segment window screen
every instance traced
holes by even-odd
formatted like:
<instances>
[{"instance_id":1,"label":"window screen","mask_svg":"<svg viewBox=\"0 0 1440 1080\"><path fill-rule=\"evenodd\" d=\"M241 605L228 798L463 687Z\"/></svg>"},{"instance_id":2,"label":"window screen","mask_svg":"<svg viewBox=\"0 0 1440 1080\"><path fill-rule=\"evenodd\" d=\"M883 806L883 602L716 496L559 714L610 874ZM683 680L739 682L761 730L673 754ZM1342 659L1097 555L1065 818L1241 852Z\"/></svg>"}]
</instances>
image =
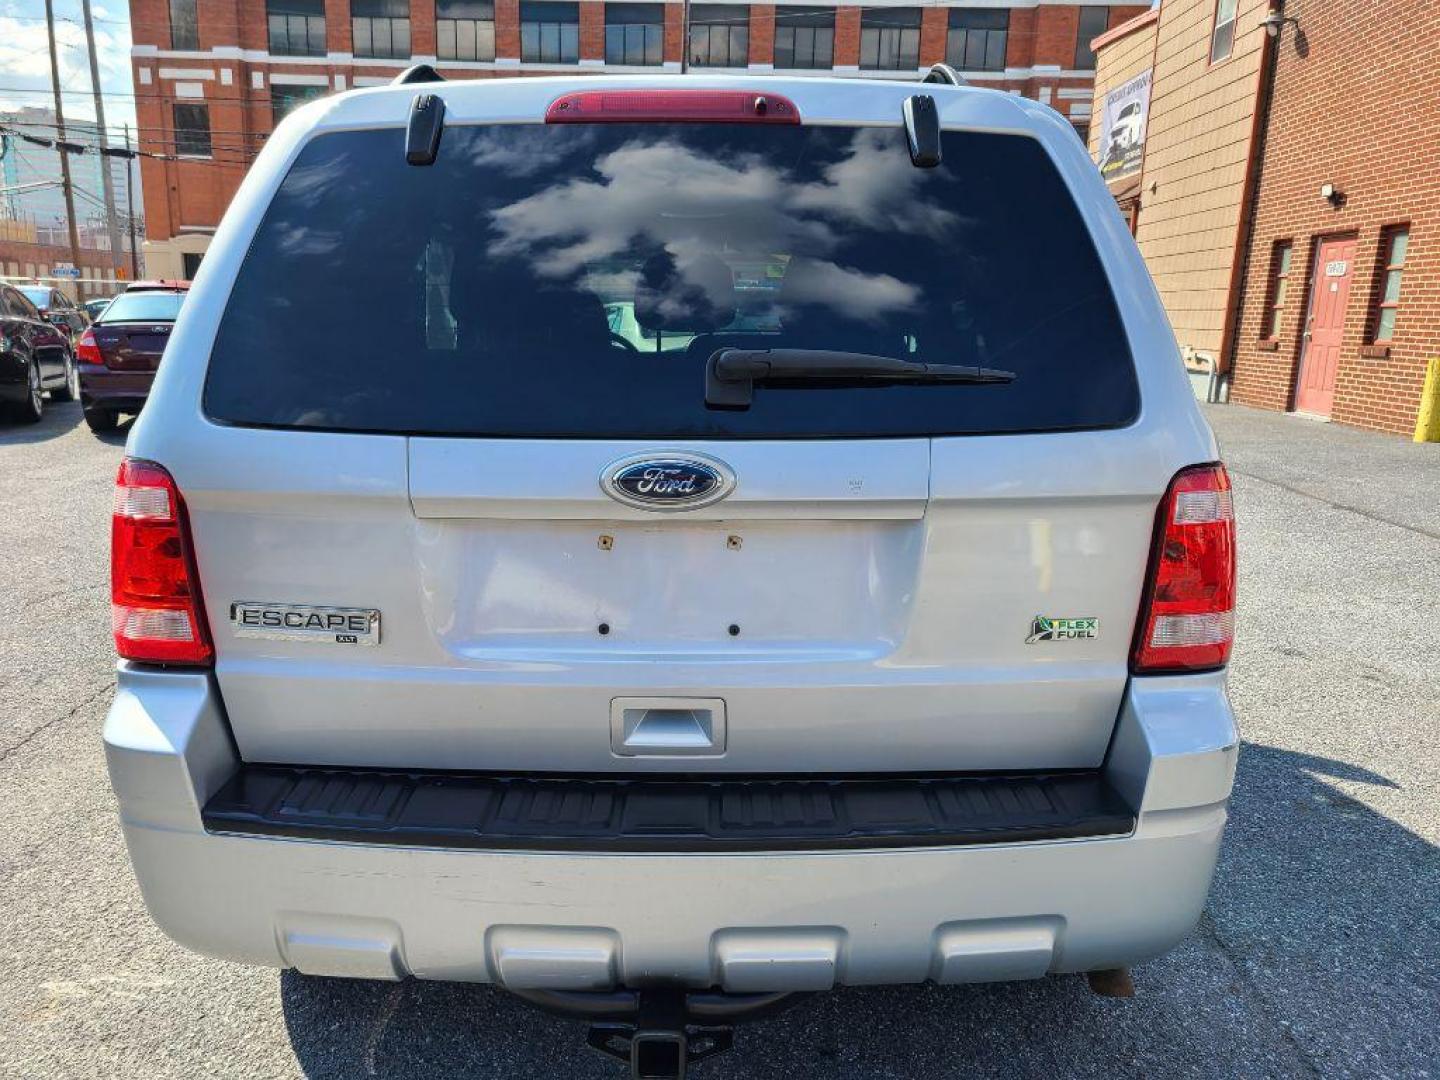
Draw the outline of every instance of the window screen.
<instances>
[{"instance_id":1,"label":"window screen","mask_svg":"<svg viewBox=\"0 0 1440 1080\"><path fill-rule=\"evenodd\" d=\"M211 134L208 107L202 104L174 104L172 110L176 154L180 156L203 157L207 158L212 156Z\"/></svg>"},{"instance_id":2,"label":"window screen","mask_svg":"<svg viewBox=\"0 0 1440 1080\"><path fill-rule=\"evenodd\" d=\"M947 43L946 62L957 69L975 71L997 71L1005 68L1009 18L1008 10L959 8L950 10Z\"/></svg>"},{"instance_id":3,"label":"window screen","mask_svg":"<svg viewBox=\"0 0 1440 1080\"><path fill-rule=\"evenodd\" d=\"M914 70L918 69L921 16L920 8L885 8L881 9L863 9L862 14L860 65L863 69L886 70Z\"/></svg>"},{"instance_id":4,"label":"window screen","mask_svg":"<svg viewBox=\"0 0 1440 1080\"><path fill-rule=\"evenodd\" d=\"M745 5L706 5L691 5L690 26L690 64L694 67L725 67L742 68L748 66L749 20L749 8Z\"/></svg>"},{"instance_id":5,"label":"window screen","mask_svg":"<svg viewBox=\"0 0 1440 1080\"><path fill-rule=\"evenodd\" d=\"M834 25L834 8L808 9L777 6L775 17L774 64L777 69L829 69L833 67Z\"/></svg>"},{"instance_id":6,"label":"window screen","mask_svg":"<svg viewBox=\"0 0 1440 1080\"><path fill-rule=\"evenodd\" d=\"M532 63L571 64L578 63L579 55L578 3L546 2L542 0L523 0L520 6L521 24L521 60Z\"/></svg>"}]
</instances>

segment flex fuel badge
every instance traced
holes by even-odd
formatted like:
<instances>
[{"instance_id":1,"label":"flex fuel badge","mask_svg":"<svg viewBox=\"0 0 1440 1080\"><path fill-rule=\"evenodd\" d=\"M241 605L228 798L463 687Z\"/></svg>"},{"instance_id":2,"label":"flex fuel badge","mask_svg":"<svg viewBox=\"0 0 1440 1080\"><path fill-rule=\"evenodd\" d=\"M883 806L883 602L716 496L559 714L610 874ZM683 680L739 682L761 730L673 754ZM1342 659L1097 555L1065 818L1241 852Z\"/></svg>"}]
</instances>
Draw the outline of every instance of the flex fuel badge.
<instances>
[{"instance_id":1,"label":"flex fuel badge","mask_svg":"<svg viewBox=\"0 0 1440 1080\"><path fill-rule=\"evenodd\" d=\"M1037 615L1033 618L1030 636L1025 639L1025 643L1030 644L1039 642L1098 638L1099 622L1097 617L1083 618L1062 618Z\"/></svg>"}]
</instances>

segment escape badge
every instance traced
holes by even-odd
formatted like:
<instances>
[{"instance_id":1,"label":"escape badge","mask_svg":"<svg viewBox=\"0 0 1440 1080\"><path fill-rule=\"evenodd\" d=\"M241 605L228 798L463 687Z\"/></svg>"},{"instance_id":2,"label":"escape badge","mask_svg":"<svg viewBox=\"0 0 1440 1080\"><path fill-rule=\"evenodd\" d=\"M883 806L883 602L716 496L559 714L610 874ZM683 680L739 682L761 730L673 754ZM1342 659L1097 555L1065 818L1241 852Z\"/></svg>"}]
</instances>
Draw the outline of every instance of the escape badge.
<instances>
[{"instance_id":1,"label":"escape badge","mask_svg":"<svg viewBox=\"0 0 1440 1080\"><path fill-rule=\"evenodd\" d=\"M1098 639L1099 623L1098 617L1080 618L1060 618L1037 615L1032 620L1031 633L1025 640L1026 644L1049 641L1088 639Z\"/></svg>"}]
</instances>

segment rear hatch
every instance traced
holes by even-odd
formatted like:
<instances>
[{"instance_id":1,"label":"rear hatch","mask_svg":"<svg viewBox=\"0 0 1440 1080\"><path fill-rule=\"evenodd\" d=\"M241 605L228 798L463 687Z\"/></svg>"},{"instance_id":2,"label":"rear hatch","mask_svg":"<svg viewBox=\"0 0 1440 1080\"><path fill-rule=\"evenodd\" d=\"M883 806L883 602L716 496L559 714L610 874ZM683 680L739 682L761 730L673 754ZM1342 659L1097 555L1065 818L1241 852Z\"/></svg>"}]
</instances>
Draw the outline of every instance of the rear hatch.
<instances>
[{"instance_id":1,"label":"rear hatch","mask_svg":"<svg viewBox=\"0 0 1440 1080\"><path fill-rule=\"evenodd\" d=\"M184 297L183 292L143 291L120 295L107 309L102 320L93 324L93 335L107 368L114 370L151 372L157 370Z\"/></svg>"},{"instance_id":2,"label":"rear hatch","mask_svg":"<svg viewBox=\"0 0 1440 1080\"><path fill-rule=\"evenodd\" d=\"M213 347L202 404L213 424L169 463L186 495L226 708L242 755L256 762L551 772L830 773L1087 768L1102 760L1127 679L1127 655L1166 467L1145 470L1136 371L1111 288L1084 220L1044 147L1023 135L946 131L940 168L914 168L900 127L655 123L448 126L434 166L407 166L393 130L320 134L300 152L248 248ZM725 348L857 354L1009 372L1014 378L983 383L805 376L755 383L748 406L707 405L706 366Z\"/></svg>"}]
</instances>

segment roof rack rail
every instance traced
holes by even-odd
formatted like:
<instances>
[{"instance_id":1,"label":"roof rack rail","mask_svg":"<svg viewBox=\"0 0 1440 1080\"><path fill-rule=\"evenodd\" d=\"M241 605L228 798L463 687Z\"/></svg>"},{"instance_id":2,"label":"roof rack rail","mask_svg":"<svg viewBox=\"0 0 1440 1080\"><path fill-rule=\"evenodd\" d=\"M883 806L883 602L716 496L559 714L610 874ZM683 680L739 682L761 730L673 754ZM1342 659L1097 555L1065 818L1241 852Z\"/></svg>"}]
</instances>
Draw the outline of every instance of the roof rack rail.
<instances>
[{"instance_id":1,"label":"roof rack rail","mask_svg":"<svg viewBox=\"0 0 1440 1080\"><path fill-rule=\"evenodd\" d=\"M960 86L968 85L967 81L951 65L935 62L922 80L923 83L946 84Z\"/></svg>"},{"instance_id":2,"label":"roof rack rail","mask_svg":"<svg viewBox=\"0 0 1440 1080\"><path fill-rule=\"evenodd\" d=\"M392 80L391 85L404 85L422 83L429 83L446 81L443 76L439 73L430 64L416 64L406 69Z\"/></svg>"}]
</instances>

